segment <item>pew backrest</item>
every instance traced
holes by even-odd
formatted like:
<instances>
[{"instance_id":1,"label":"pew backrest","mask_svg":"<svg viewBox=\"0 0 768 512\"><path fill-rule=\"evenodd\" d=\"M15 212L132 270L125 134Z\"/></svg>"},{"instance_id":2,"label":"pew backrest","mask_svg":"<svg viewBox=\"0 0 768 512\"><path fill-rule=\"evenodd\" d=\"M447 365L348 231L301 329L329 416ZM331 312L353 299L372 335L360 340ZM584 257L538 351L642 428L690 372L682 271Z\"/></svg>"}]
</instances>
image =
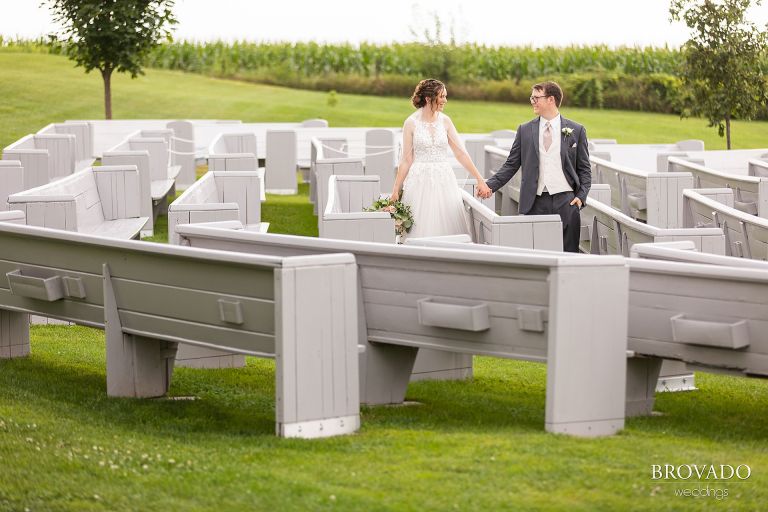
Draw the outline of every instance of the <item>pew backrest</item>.
<instances>
[{"instance_id":1,"label":"pew backrest","mask_svg":"<svg viewBox=\"0 0 768 512\"><path fill-rule=\"evenodd\" d=\"M700 189L709 188L730 188L734 190L734 207L744 212L764 218L768 218L768 178L743 175L730 174L712 169L699 164L673 157L669 159L670 171L690 172L694 178L694 188Z\"/></svg>"},{"instance_id":2,"label":"pew backrest","mask_svg":"<svg viewBox=\"0 0 768 512\"><path fill-rule=\"evenodd\" d=\"M125 238L132 238L138 235L146 219L140 216L138 170L132 166L102 166L93 168L89 168L51 183L9 196L8 201L12 209L17 209L25 212L27 224L37 226L65 230L99 234L106 237Z\"/></svg>"},{"instance_id":3,"label":"pew backrest","mask_svg":"<svg viewBox=\"0 0 768 512\"><path fill-rule=\"evenodd\" d=\"M388 129L371 129L366 131L365 138L365 176L379 176L380 192L390 193L394 185L399 152L400 141L398 135L395 131Z\"/></svg>"},{"instance_id":4,"label":"pew backrest","mask_svg":"<svg viewBox=\"0 0 768 512\"><path fill-rule=\"evenodd\" d=\"M716 227L722 229L725 236L725 255L742 258L768 260L768 220L746 213L733 207L733 189L690 189L683 192L683 198L685 214L685 225L689 227Z\"/></svg>"},{"instance_id":5,"label":"pew backrest","mask_svg":"<svg viewBox=\"0 0 768 512\"><path fill-rule=\"evenodd\" d=\"M559 215L545 215L499 216L466 191L461 190L462 200L469 217L470 227L470 235L474 243L557 251L563 251L562 224Z\"/></svg>"},{"instance_id":6,"label":"pew backrest","mask_svg":"<svg viewBox=\"0 0 768 512\"><path fill-rule=\"evenodd\" d=\"M0 211L8 210L8 204L7 200L10 195L20 192L24 190L24 170L19 160L0 160Z\"/></svg>"},{"instance_id":7,"label":"pew backrest","mask_svg":"<svg viewBox=\"0 0 768 512\"><path fill-rule=\"evenodd\" d=\"M24 185L25 189L33 188L47 183L57 178L69 175L75 170L75 136L68 134L30 134L10 145L3 150L3 159L20 161L25 170L24 175Z\"/></svg>"},{"instance_id":8,"label":"pew backrest","mask_svg":"<svg viewBox=\"0 0 768 512\"><path fill-rule=\"evenodd\" d=\"M175 230L177 225L205 222L237 220L244 226L261 225L261 173L254 171L231 172L209 171L169 205L168 218L168 234L170 243L179 244L179 238Z\"/></svg>"},{"instance_id":9,"label":"pew backrest","mask_svg":"<svg viewBox=\"0 0 768 512\"><path fill-rule=\"evenodd\" d=\"M661 241L692 240L700 250L717 254L725 254L725 237L723 231L718 227L702 228L659 228L642 223L599 201L588 200L581 212L581 223L580 248L582 252L594 254L616 254L628 256L633 244Z\"/></svg>"},{"instance_id":10,"label":"pew backrest","mask_svg":"<svg viewBox=\"0 0 768 512\"><path fill-rule=\"evenodd\" d=\"M388 212L368 212L364 210L372 205L380 196L379 176L354 176L334 175L329 177L328 192L328 200L322 216L323 220L321 227L320 236L326 238L372 242L395 243L395 221Z\"/></svg>"},{"instance_id":11,"label":"pew backrest","mask_svg":"<svg viewBox=\"0 0 768 512\"><path fill-rule=\"evenodd\" d=\"M693 187L694 176L688 172L645 172L599 158L594 156L590 156L593 172L593 183L609 184L611 192L611 205L632 218L646 222L650 225L663 228L682 228L682 190Z\"/></svg>"},{"instance_id":12,"label":"pew backrest","mask_svg":"<svg viewBox=\"0 0 768 512\"><path fill-rule=\"evenodd\" d=\"M93 140L93 134L91 125L86 122L71 122L69 123L51 123L39 131L38 134L67 134L75 136L74 147L74 172L81 170L92 165L94 161Z\"/></svg>"}]
</instances>

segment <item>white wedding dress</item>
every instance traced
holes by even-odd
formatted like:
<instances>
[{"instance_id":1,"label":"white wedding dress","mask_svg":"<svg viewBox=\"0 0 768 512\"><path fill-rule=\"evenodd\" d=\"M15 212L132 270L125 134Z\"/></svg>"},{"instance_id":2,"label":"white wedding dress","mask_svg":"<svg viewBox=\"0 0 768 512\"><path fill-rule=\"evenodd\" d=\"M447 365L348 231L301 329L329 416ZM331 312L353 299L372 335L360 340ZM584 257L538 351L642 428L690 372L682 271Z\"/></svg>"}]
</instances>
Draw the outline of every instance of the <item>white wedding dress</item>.
<instances>
[{"instance_id":1,"label":"white wedding dress","mask_svg":"<svg viewBox=\"0 0 768 512\"><path fill-rule=\"evenodd\" d=\"M404 181L402 201L411 207L414 223L411 231L407 234L407 238L440 236L470 233L468 220L455 174L448 157L449 147L449 135L444 114L439 113L436 122L426 122L422 120L421 111L417 111L406 122L414 123L412 146L413 162ZM407 151L411 145L407 141L403 141L403 150Z\"/></svg>"}]
</instances>

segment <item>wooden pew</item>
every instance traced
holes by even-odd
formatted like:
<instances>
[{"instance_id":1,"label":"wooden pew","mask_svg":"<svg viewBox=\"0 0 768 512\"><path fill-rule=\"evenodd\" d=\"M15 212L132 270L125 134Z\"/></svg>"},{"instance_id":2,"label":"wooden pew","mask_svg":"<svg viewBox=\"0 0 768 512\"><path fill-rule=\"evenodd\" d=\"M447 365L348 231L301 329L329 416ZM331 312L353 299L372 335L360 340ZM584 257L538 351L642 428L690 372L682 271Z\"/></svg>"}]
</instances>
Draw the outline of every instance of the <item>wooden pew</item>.
<instances>
[{"instance_id":1,"label":"wooden pew","mask_svg":"<svg viewBox=\"0 0 768 512\"><path fill-rule=\"evenodd\" d=\"M691 189L683 191L684 213L684 227L716 227L722 229L725 236L725 255L751 259L768 260L768 220L744 212L733 207L734 201L733 190L728 188L722 189Z\"/></svg>"},{"instance_id":2,"label":"wooden pew","mask_svg":"<svg viewBox=\"0 0 768 512\"><path fill-rule=\"evenodd\" d=\"M562 223L559 215L535 215L499 216L466 191L462 190L462 199L469 216L471 231L470 237L474 243L558 251L563 251Z\"/></svg>"},{"instance_id":3,"label":"wooden pew","mask_svg":"<svg viewBox=\"0 0 768 512\"><path fill-rule=\"evenodd\" d=\"M179 238L175 230L176 226L183 224L230 220L240 221L244 227L266 232L269 224L261 222L261 179L262 173L245 171L231 172L209 171L169 205L168 216L168 241L172 244L179 244Z\"/></svg>"},{"instance_id":4,"label":"wooden pew","mask_svg":"<svg viewBox=\"0 0 768 512\"><path fill-rule=\"evenodd\" d=\"M91 125L85 122L71 122L69 123L51 123L37 132L39 134L63 134L74 135L74 165L72 173L92 166L94 162L93 141L93 135Z\"/></svg>"},{"instance_id":5,"label":"wooden pew","mask_svg":"<svg viewBox=\"0 0 768 512\"><path fill-rule=\"evenodd\" d=\"M417 349L427 348L546 362L548 367L545 424L547 431L584 436L610 435L623 428L626 357L626 312L627 270L623 258L582 256L577 260L551 253L521 255L452 250L251 233L199 225L179 226L178 231L184 242L196 247L277 255L296 255L352 251L358 264L361 290L360 340L366 343L360 394L367 403L395 403L402 402ZM600 322L593 322L593 311L603 311Z\"/></svg>"},{"instance_id":6,"label":"wooden pew","mask_svg":"<svg viewBox=\"0 0 768 512\"><path fill-rule=\"evenodd\" d=\"M7 328L0 329L0 357L20 357L29 352L29 327L26 314L40 314L106 330L107 394L112 397L162 397L168 390L178 343L217 348L260 357L276 358L276 434L286 437L323 437L354 432L359 426L357 319L357 273L353 256L344 254L288 258L227 253L144 242L113 240L34 227L0 223L0 273L8 278L0 280L0 324Z\"/></svg>"},{"instance_id":7,"label":"wooden pew","mask_svg":"<svg viewBox=\"0 0 768 512\"><path fill-rule=\"evenodd\" d=\"M682 228L682 189L693 188L693 175L688 172L646 172L591 156L593 183L608 184L611 190L611 206L621 211L626 215L660 228Z\"/></svg>"},{"instance_id":8,"label":"wooden pew","mask_svg":"<svg viewBox=\"0 0 768 512\"><path fill-rule=\"evenodd\" d=\"M7 200L10 195L20 192L24 190L24 170L19 160L0 160L0 211L9 209Z\"/></svg>"},{"instance_id":9,"label":"wooden pew","mask_svg":"<svg viewBox=\"0 0 768 512\"><path fill-rule=\"evenodd\" d=\"M91 234L109 238L131 239L138 236L147 219L140 215L139 175L135 166L102 166L86 169L51 183L8 196L8 203L11 209L25 211L27 224L36 226Z\"/></svg>"},{"instance_id":10,"label":"wooden pew","mask_svg":"<svg viewBox=\"0 0 768 512\"><path fill-rule=\"evenodd\" d=\"M700 189L711 188L730 188L734 190L734 207L749 214L756 215L763 218L768 218L768 177L762 177L731 174L719 171L676 157L669 158L670 171L690 172L694 177L694 188Z\"/></svg>"},{"instance_id":11,"label":"wooden pew","mask_svg":"<svg viewBox=\"0 0 768 512\"><path fill-rule=\"evenodd\" d=\"M664 229L639 222L600 201L589 199L581 212L581 228L580 251L589 254L616 254L628 256L632 246L636 243L642 243L659 241L692 240L702 251L718 254L725 254L725 237L722 229L715 227Z\"/></svg>"},{"instance_id":12,"label":"wooden pew","mask_svg":"<svg viewBox=\"0 0 768 512\"><path fill-rule=\"evenodd\" d=\"M53 180L72 174L75 168L75 136L70 134L30 134L8 146L3 151L3 160L20 161L24 171L24 190L46 184Z\"/></svg>"},{"instance_id":13,"label":"wooden pew","mask_svg":"<svg viewBox=\"0 0 768 512\"><path fill-rule=\"evenodd\" d=\"M395 243L395 223L388 212L367 212L363 210L371 206L380 196L379 176L352 176L334 175L329 177L328 192L328 200L323 215L323 237L337 239L387 243Z\"/></svg>"}]
</instances>

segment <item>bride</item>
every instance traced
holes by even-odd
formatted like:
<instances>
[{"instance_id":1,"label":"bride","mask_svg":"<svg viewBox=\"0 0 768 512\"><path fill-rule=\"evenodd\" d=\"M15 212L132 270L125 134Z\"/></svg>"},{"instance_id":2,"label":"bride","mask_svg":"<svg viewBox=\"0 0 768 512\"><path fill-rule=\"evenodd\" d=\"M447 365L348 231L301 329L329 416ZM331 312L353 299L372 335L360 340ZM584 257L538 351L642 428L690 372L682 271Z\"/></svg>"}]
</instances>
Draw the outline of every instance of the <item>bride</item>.
<instances>
[{"instance_id":1,"label":"bride","mask_svg":"<svg viewBox=\"0 0 768 512\"><path fill-rule=\"evenodd\" d=\"M416 87L411 100L417 110L404 122L402 154L390 200L395 201L399 199L402 188L402 201L411 207L414 223L408 237L423 237L470 233L468 222L455 173L448 159L449 147L458 161L477 179L477 195L490 194L490 190L468 154L450 118L442 112L448 97L444 83L434 79L424 79Z\"/></svg>"}]
</instances>

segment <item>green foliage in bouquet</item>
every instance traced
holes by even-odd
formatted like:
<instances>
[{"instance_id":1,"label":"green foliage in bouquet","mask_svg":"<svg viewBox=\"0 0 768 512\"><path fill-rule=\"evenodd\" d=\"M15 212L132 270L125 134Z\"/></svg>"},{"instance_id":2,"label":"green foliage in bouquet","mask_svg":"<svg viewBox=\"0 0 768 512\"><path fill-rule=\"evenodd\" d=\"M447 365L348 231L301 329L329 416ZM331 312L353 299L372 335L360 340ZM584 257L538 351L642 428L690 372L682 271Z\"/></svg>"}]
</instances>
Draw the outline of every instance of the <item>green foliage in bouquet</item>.
<instances>
[{"instance_id":1,"label":"green foliage in bouquet","mask_svg":"<svg viewBox=\"0 0 768 512\"><path fill-rule=\"evenodd\" d=\"M392 201L387 198L381 198L373 203L370 207L366 208L365 211L373 212L378 211L384 211L389 212L392 218L395 219L395 231L397 235L403 235L411 230L414 223L412 213L410 207L400 201Z\"/></svg>"}]
</instances>

